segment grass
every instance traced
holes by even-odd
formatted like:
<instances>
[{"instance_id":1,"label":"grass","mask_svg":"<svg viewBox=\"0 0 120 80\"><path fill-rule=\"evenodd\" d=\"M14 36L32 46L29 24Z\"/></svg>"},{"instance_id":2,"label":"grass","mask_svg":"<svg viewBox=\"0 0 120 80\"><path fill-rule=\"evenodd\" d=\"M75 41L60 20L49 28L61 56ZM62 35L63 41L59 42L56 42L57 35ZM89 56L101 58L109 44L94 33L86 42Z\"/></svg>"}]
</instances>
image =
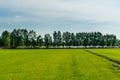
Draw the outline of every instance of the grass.
<instances>
[{"instance_id":1,"label":"grass","mask_svg":"<svg viewBox=\"0 0 120 80\"><path fill-rule=\"evenodd\" d=\"M89 51L91 51L97 54L99 54L105 56L109 58L120 62L120 49L89 49Z\"/></svg>"},{"instance_id":2,"label":"grass","mask_svg":"<svg viewBox=\"0 0 120 80\"><path fill-rule=\"evenodd\" d=\"M119 80L120 78L120 73L119 69L116 70L113 65L115 63L108 61L108 60L85 51L84 49L47 49L43 50L0 50L0 80ZM111 49L110 51L108 49L108 53L111 52L110 53L111 56L114 55L117 57L117 54L119 57L120 53L119 52L120 50L113 50ZM97 50L95 49L90 51L101 53L105 55L110 55L109 54L107 54L107 50L101 50L103 49Z\"/></svg>"}]
</instances>

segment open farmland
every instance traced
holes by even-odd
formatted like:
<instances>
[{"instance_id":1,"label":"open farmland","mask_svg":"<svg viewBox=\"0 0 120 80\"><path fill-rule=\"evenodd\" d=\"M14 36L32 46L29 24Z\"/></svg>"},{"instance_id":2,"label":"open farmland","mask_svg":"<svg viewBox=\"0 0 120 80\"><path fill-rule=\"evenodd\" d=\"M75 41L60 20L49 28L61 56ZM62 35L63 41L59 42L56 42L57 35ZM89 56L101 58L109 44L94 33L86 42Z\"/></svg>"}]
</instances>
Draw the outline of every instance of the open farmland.
<instances>
[{"instance_id":1,"label":"open farmland","mask_svg":"<svg viewBox=\"0 0 120 80\"><path fill-rule=\"evenodd\" d=\"M37 50L31 49L33 50L0 50L0 80L120 80L120 69L119 64L109 60L103 57L93 54L89 52L84 49L49 49ZM91 52L106 56L107 56L116 60L120 61L120 50L118 49L87 49L87 50L91 51ZM116 66L117 64L117 68Z\"/></svg>"},{"instance_id":2,"label":"open farmland","mask_svg":"<svg viewBox=\"0 0 120 80\"><path fill-rule=\"evenodd\" d=\"M87 50L90 51L96 54L101 55L108 58L119 62L117 63L120 64L119 61L120 63L120 49L91 49Z\"/></svg>"}]
</instances>

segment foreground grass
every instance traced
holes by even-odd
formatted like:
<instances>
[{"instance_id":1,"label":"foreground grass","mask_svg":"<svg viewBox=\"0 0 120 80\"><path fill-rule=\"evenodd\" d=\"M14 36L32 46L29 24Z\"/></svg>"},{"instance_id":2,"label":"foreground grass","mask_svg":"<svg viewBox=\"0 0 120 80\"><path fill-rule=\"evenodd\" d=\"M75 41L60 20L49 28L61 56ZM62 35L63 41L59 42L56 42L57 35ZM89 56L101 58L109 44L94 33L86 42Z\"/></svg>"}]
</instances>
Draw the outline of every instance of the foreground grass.
<instances>
[{"instance_id":1,"label":"foreground grass","mask_svg":"<svg viewBox=\"0 0 120 80\"><path fill-rule=\"evenodd\" d=\"M74 49L67 49L61 50L57 49L53 50L52 49L50 50L0 50L0 80L119 80L120 78L120 74L114 69L112 65L113 63L105 59L95 55L89 53L84 50Z\"/></svg>"}]
</instances>

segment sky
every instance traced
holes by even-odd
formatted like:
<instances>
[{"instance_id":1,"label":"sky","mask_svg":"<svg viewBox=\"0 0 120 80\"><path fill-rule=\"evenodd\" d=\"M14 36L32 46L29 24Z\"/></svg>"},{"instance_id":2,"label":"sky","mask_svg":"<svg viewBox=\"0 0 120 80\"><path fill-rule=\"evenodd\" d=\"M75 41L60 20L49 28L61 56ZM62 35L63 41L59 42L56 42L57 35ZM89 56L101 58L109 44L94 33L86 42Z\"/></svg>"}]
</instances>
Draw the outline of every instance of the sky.
<instances>
[{"instance_id":1,"label":"sky","mask_svg":"<svg viewBox=\"0 0 120 80\"><path fill-rule=\"evenodd\" d=\"M59 30L63 32L68 31L76 33L79 32L91 32L98 31L103 33L104 34L115 34L120 40L120 0L0 0L0 33L5 30L7 30L12 31L15 27L16 29L21 28L21 29L25 28L29 30L35 30L37 33L42 35L48 33L52 34L54 30Z\"/></svg>"}]
</instances>

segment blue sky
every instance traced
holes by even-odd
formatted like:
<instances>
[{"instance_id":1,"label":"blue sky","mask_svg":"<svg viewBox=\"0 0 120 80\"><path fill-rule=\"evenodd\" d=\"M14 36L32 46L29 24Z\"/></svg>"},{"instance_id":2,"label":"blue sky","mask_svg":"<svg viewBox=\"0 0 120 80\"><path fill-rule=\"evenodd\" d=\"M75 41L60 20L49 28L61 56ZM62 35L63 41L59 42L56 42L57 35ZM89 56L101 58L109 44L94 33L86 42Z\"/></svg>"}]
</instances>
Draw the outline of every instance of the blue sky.
<instances>
[{"instance_id":1,"label":"blue sky","mask_svg":"<svg viewBox=\"0 0 120 80\"><path fill-rule=\"evenodd\" d=\"M11 31L12 30L15 28L26 28L30 30L32 29L36 31L39 34L51 33L55 30L61 30L62 32L66 31L75 32L86 32L99 31L105 34L108 33L117 35L117 36L120 40L120 1L118 0L0 0L0 32L7 30Z\"/></svg>"}]
</instances>

